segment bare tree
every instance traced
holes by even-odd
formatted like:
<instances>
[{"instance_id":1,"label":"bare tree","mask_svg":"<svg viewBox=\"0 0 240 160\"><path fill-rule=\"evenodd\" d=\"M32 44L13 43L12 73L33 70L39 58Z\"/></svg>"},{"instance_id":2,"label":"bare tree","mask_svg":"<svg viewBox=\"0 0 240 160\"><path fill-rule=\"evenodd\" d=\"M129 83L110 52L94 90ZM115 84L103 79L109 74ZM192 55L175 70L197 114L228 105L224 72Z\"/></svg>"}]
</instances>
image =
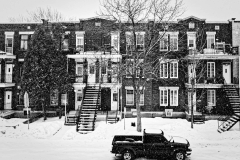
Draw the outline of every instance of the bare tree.
<instances>
[{"instance_id":1,"label":"bare tree","mask_svg":"<svg viewBox=\"0 0 240 160\"><path fill-rule=\"evenodd\" d=\"M165 56L169 53L169 51L159 54L158 46L160 41L163 40L164 34L159 34L160 30L162 31L169 23L171 21L177 18L182 15L183 11L183 4L182 0L101 0L101 9L99 15L107 17L115 21L119 25L118 28L124 35L126 32L126 51L127 57L125 62L120 65L118 77L119 76L131 77L134 93L134 106L136 106L137 114L137 130L139 133L142 129L141 125L140 96L143 91L145 86L147 82L158 78L159 72L160 57L163 61ZM137 32L144 30L146 34L142 36ZM146 26L148 20L149 27Z\"/></svg>"},{"instance_id":2,"label":"bare tree","mask_svg":"<svg viewBox=\"0 0 240 160\"><path fill-rule=\"evenodd\" d=\"M27 16L19 15L19 17L17 18L12 17L9 19L11 23L12 22L42 22L41 18L42 19L45 19L50 21L51 22L56 22L65 21L66 19L64 15L60 12L51 8L43 8L39 7L34 11L27 11Z\"/></svg>"}]
</instances>

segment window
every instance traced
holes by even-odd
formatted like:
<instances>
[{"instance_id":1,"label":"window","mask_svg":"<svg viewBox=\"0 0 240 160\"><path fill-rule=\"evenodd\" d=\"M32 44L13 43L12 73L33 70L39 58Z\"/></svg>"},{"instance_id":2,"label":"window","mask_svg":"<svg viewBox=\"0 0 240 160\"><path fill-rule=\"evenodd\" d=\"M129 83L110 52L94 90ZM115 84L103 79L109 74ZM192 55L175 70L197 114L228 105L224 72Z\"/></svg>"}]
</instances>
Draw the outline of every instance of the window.
<instances>
[{"instance_id":1,"label":"window","mask_svg":"<svg viewBox=\"0 0 240 160\"><path fill-rule=\"evenodd\" d=\"M126 105L133 105L134 103L134 95L133 90L126 90Z\"/></svg>"},{"instance_id":2,"label":"window","mask_svg":"<svg viewBox=\"0 0 240 160\"><path fill-rule=\"evenodd\" d=\"M178 36L179 32L162 32L158 33L160 34L160 51L168 51L169 49L173 51L177 51L178 49ZM170 43L168 40L169 37ZM168 47L169 46L171 47Z\"/></svg>"},{"instance_id":3,"label":"window","mask_svg":"<svg viewBox=\"0 0 240 160\"><path fill-rule=\"evenodd\" d=\"M207 62L207 77L210 78L214 78L215 76L215 62Z\"/></svg>"},{"instance_id":4,"label":"window","mask_svg":"<svg viewBox=\"0 0 240 160\"><path fill-rule=\"evenodd\" d=\"M126 78L131 78L133 73L133 64L131 63L134 63L130 60L126 60Z\"/></svg>"},{"instance_id":5,"label":"window","mask_svg":"<svg viewBox=\"0 0 240 160\"><path fill-rule=\"evenodd\" d=\"M51 90L50 99L50 105L58 105L58 91L57 90L53 90L52 92Z\"/></svg>"},{"instance_id":6,"label":"window","mask_svg":"<svg viewBox=\"0 0 240 160\"><path fill-rule=\"evenodd\" d=\"M178 106L178 89L170 89L170 106Z\"/></svg>"},{"instance_id":7,"label":"window","mask_svg":"<svg viewBox=\"0 0 240 160\"><path fill-rule=\"evenodd\" d=\"M134 40L133 33L131 32L126 32L126 50L129 51L133 51L134 47L133 49L134 45ZM146 33L142 32L137 32L135 33L136 35L136 48L139 50L143 50L144 48L144 34Z\"/></svg>"},{"instance_id":8,"label":"window","mask_svg":"<svg viewBox=\"0 0 240 160\"><path fill-rule=\"evenodd\" d=\"M133 105L134 103L134 90L132 89L126 89L126 105ZM141 87L140 90L141 88L140 93L140 100L139 105L144 105L144 91Z\"/></svg>"},{"instance_id":9,"label":"window","mask_svg":"<svg viewBox=\"0 0 240 160\"><path fill-rule=\"evenodd\" d=\"M178 33L171 33L170 36L170 49L173 51L177 51L178 49Z\"/></svg>"},{"instance_id":10,"label":"window","mask_svg":"<svg viewBox=\"0 0 240 160\"><path fill-rule=\"evenodd\" d=\"M134 46L132 45L134 44L133 39L133 34L130 32L126 32L126 51L132 51Z\"/></svg>"},{"instance_id":11,"label":"window","mask_svg":"<svg viewBox=\"0 0 240 160\"><path fill-rule=\"evenodd\" d=\"M113 93L113 101L118 101L118 94L117 93Z\"/></svg>"},{"instance_id":12,"label":"window","mask_svg":"<svg viewBox=\"0 0 240 160\"><path fill-rule=\"evenodd\" d=\"M208 90L207 93L207 98L208 106L215 106L216 104L216 100L215 102L216 97L215 90Z\"/></svg>"},{"instance_id":13,"label":"window","mask_svg":"<svg viewBox=\"0 0 240 160\"><path fill-rule=\"evenodd\" d=\"M76 50L80 52L83 52L84 50L84 32L75 32L76 34Z\"/></svg>"},{"instance_id":14,"label":"window","mask_svg":"<svg viewBox=\"0 0 240 160\"><path fill-rule=\"evenodd\" d=\"M168 63L166 62L160 62L160 78L168 78Z\"/></svg>"},{"instance_id":15,"label":"window","mask_svg":"<svg viewBox=\"0 0 240 160\"><path fill-rule=\"evenodd\" d=\"M112 53L118 53L119 51L119 33L118 32L115 32L111 33L111 43Z\"/></svg>"},{"instance_id":16,"label":"window","mask_svg":"<svg viewBox=\"0 0 240 160\"><path fill-rule=\"evenodd\" d=\"M28 35L21 35L21 48L19 49L23 50L27 50L28 46Z\"/></svg>"},{"instance_id":17,"label":"window","mask_svg":"<svg viewBox=\"0 0 240 160\"><path fill-rule=\"evenodd\" d=\"M83 66L82 65L78 65L77 68L77 74L78 76L82 76L83 74Z\"/></svg>"},{"instance_id":18,"label":"window","mask_svg":"<svg viewBox=\"0 0 240 160\"><path fill-rule=\"evenodd\" d=\"M77 92L77 101L82 101L83 95L80 91L78 94Z\"/></svg>"},{"instance_id":19,"label":"window","mask_svg":"<svg viewBox=\"0 0 240 160\"><path fill-rule=\"evenodd\" d=\"M101 22L95 22L95 26L98 27L102 26L101 25Z\"/></svg>"},{"instance_id":20,"label":"window","mask_svg":"<svg viewBox=\"0 0 240 160\"><path fill-rule=\"evenodd\" d=\"M195 23L191 22L189 24L189 29L195 28Z\"/></svg>"},{"instance_id":21,"label":"window","mask_svg":"<svg viewBox=\"0 0 240 160\"><path fill-rule=\"evenodd\" d=\"M106 66L102 66L101 69L101 73L104 75L106 75L107 71L106 73Z\"/></svg>"},{"instance_id":22,"label":"window","mask_svg":"<svg viewBox=\"0 0 240 160\"><path fill-rule=\"evenodd\" d=\"M144 49L144 32L137 32L136 35L136 46L139 51Z\"/></svg>"},{"instance_id":23,"label":"window","mask_svg":"<svg viewBox=\"0 0 240 160\"><path fill-rule=\"evenodd\" d=\"M170 78L178 78L178 62L170 62Z\"/></svg>"},{"instance_id":24,"label":"window","mask_svg":"<svg viewBox=\"0 0 240 160\"><path fill-rule=\"evenodd\" d=\"M212 48L213 49L215 45L215 36L216 32L207 32L207 48Z\"/></svg>"},{"instance_id":25,"label":"window","mask_svg":"<svg viewBox=\"0 0 240 160\"><path fill-rule=\"evenodd\" d=\"M168 104L168 90L166 88L162 88L161 90L160 88L160 106L167 106Z\"/></svg>"},{"instance_id":26,"label":"window","mask_svg":"<svg viewBox=\"0 0 240 160\"><path fill-rule=\"evenodd\" d=\"M61 105L69 104L68 103L67 98L67 94L61 94Z\"/></svg>"},{"instance_id":27,"label":"window","mask_svg":"<svg viewBox=\"0 0 240 160\"><path fill-rule=\"evenodd\" d=\"M93 65L90 66L90 71L89 72L90 74L94 74L95 70L95 66Z\"/></svg>"},{"instance_id":28,"label":"window","mask_svg":"<svg viewBox=\"0 0 240 160\"><path fill-rule=\"evenodd\" d=\"M14 32L5 32L5 52L12 53L13 53L13 42Z\"/></svg>"},{"instance_id":29,"label":"window","mask_svg":"<svg viewBox=\"0 0 240 160\"><path fill-rule=\"evenodd\" d=\"M194 32L187 32L188 40L188 48L191 49L195 49L196 47L196 33Z\"/></svg>"},{"instance_id":30,"label":"window","mask_svg":"<svg viewBox=\"0 0 240 160\"><path fill-rule=\"evenodd\" d=\"M220 28L220 26L216 25L215 28L215 30L219 30Z\"/></svg>"},{"instance_id":31,"label":"window","mask_svg":"<svg viewBox=\"0 0 240 160\"><path fill-rule=\"evenodd\" d=\"M64 33L66 34L63 36L62 49L64 50L68 50L69 46L69 36L70 32L69 31Z\"/></svg>"},{"instance_id":32,"label":"window","mask_svg":"<svg viewBox=\"0 0 240 160\"><path fill-rule=\"evenodd\" d=\"M160 35L161 39L160 40L160 51L168 51L168 34L165 33L164 35Z\"/></svg>"}]
</instances>

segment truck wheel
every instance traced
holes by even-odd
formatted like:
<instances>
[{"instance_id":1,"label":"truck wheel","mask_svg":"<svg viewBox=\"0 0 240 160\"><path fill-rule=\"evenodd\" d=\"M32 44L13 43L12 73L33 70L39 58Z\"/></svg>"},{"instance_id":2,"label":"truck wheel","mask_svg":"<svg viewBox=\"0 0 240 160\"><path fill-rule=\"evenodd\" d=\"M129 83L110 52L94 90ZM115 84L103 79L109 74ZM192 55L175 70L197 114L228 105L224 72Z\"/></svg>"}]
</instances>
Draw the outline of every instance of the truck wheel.
<instances>
[{"instance_id":1,"label":"truck wheel","mask_svg":"<svg viewBox=\"0 0 240 160\"><path fill-rule=\"evenodd\" d=\"M184 160L185 159L185 155L183 151L176 151L174 154L174 155L173 159L176 160Z\"/></svg>"},{"instance_id":2,"label":"truck wheel","mask_svg":"<svg viewBox=\"0 0 240 160\"><path fill-rule=\"evenodd\" d=\"M122 153L122 159L125 160L132 160L136 157L135 156L132 151L128 150L124 150Z\"/></svg>"}]
</instances>

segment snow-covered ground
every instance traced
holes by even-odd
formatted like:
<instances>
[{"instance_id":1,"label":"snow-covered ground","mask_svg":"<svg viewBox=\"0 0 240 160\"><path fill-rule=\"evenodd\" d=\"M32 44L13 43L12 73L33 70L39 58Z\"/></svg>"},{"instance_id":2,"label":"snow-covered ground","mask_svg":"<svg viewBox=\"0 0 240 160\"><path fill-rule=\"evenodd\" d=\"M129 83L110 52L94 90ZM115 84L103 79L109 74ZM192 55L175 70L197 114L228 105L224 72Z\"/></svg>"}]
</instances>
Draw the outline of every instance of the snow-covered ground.
<instances>
[{"instance_id":1,"label":"snow-covered ground","mask_svg":"<svg viewBox=\"0 0 240 160\"><path fill-rule=\"evenodd\" d=\"M0 160L40 160L44 159L49 160L75 160L81 160L85 159L90 160L114 160L115 156L110 153L112 137L116 134L136 134L136 127L131 127L131 122L136 122L136 118L128 118L119 122L116 124L107 124L104 122L97 122L95 131L88 134L82 134L76 133L75 126L64 126L64 117L61 119L57 118L49 118L45 123L42 119L30 124L28 130L28 124L23 124L24 119L13 118L8 120L0 118ZM240 160L240 126L238 122L230 131L221 134L217 132L218 122L215 120L206 121L205 124L194 124L194 128L191 129L190 123L183 119L144 118L143 118L142 119L142 128L151 129L160 129L169 135L180 136L188 139L193 150L192 155L187 159L192 160Z\"/></svg>"}]
</instances>

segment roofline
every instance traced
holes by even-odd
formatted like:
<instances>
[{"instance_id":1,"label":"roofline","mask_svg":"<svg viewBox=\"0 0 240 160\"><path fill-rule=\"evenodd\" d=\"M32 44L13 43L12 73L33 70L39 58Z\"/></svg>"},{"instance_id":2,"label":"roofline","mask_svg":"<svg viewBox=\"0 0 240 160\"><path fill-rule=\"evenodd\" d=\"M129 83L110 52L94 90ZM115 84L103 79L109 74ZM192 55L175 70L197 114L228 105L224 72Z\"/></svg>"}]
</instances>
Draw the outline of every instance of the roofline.
<instances>
[{"instance_id":1,"label":"roofline","mask_svg":"<svg viewBox=\"0 0 240 160\"><path fill-rule=\"evenodd\" d=\"M201 19L197 17L193 16L191 16L181 19L177 19L177 21L183 21L187 19L192 18L196 19L200 21L205 21L207 19Z\"/></svg>"}]
</instances>

